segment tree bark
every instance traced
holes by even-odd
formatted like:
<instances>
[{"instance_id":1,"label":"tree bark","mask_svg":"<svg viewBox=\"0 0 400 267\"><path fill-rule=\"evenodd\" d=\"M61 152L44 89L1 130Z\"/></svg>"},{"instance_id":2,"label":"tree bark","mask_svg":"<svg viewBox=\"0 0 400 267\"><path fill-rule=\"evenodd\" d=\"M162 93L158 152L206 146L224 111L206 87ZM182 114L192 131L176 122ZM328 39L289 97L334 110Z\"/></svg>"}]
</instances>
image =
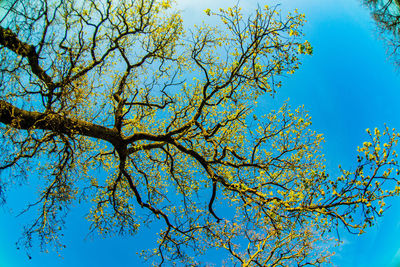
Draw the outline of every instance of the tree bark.
<instances>
[{"instance_id":1,"label":"tree bark","mask_svg":"<svg viewBox=\"0 0 400 267\"><path fill-rule=\"evenodd\" d=\"M112 129L81 120L70 118L56 114L49 114L32 111L29 111L18 108L3 100L0 100L0 122L14 128L27 130L30 129L35 129L48 130L59 133L68 134L77 134L107 141L118 147L122 145L123 140L115 129Z\"/></svg>"}]
</instances>

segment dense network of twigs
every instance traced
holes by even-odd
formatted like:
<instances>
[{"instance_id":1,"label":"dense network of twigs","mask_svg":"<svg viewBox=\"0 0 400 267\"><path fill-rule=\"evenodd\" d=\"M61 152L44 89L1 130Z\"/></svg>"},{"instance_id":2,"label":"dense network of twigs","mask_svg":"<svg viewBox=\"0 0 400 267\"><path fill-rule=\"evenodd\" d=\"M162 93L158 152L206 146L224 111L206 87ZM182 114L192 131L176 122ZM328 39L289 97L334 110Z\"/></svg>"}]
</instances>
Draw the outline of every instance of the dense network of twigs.
<instances>
[{"instance_id":1,"label":"dense network of twigs","mask_svg":"<svg viewBox=\"0 0 400 267\"><path fill-rule=\"evenodd\" d=\"M274 7L260 7L252 16L244 17L239 7L216 10L205 10L205 16L219 18L217 26L198 25L185 34L180 15L172 9L170 1L142 0L99 1L51 0L14 0L3 3L0 24L0 116L2 140L0 194L8 184L7 174L25 175L28 180L39 174L41 187L38 199L27 208L39 210L38 215L24 233L27 246L37 237L43 245L63 246L59 238L68 208L79 200L91 202L92 206L87 218L91 223L91 231L105 235L114 234L133 235L150 220L160 219L165 227L160 229L157 247L142 254L146 258L154 258L154 264L202 265L196 257L211 248L226 249L226 260L244 266L288 266L318 265L330 259L323 241L329 239L329 232L343 226L352 232L360 233L384 211L384 199L399 192L395 172L397 165L394 149L398 136L391 130L369 132L371 139L359 148L360 155L353 171L341 170L341 177L330 177L325 169L321 148L322 136L310 130L311 119L302 108L292 110L286 103L278 110L256 117L253 110L260 95L277 93L282 76L292 74L299 66L299 55L313 53L310 44L302 39L301 27L305 17L297 12L284 16Z\"/></svg>"},{"instance_id":2,"label":"dense network of twigs","mask_svg":"<svg viewBox=\"0 0 400 267\"><path fill-rule=\"evenodd\" d=\"M389 45L389 54L397 66L400 62L399 52L400 42L400 1L396 0L364 0L364 4L368 6L372 10L372 15L377 24L380 35Z\"/></svg>"}]
</instances>

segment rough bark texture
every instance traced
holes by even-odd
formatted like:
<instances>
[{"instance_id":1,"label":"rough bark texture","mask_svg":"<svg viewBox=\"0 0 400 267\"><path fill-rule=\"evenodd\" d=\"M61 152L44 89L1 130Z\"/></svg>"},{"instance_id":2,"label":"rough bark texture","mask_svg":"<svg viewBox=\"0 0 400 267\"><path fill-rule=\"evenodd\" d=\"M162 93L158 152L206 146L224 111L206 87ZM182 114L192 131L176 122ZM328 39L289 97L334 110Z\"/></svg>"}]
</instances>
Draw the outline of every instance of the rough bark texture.
<instances>
[{"instance_id":1,"label":"rough bark texture","mask_svg":"<svg viewBox=\"0 0 400 267\"><path fill-rule=\"evenodd\" d=\"M57 114L48 114L32 111L28 111L18 108L3 100L0 100L0 122L10 126L14 128L27 130L30 129L34 129L49 130L57 133L61 133L69 135L74 133L107 141L118 147L122 142L122 138L118 137L118 132L112 129L84 121L65 117Z\"/></svg>"}]
</instances>

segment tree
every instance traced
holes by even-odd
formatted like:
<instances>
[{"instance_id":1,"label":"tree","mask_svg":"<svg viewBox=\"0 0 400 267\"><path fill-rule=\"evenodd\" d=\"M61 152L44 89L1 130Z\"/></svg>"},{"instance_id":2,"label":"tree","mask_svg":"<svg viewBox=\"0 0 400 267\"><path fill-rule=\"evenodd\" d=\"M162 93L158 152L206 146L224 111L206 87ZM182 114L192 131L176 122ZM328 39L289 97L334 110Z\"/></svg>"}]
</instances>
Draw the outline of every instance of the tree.
<instances>
[{"instance_id":1,"label":"tree","mask_svg":"<svg viewBox=\"0 0 400 267\"><path fill-rule=\"evenodd\" d=\"M400 43L399 39L400 33L400 1L396 0L364 0L364 4L368 6L372 10L372 15L377 24L380 33L384 40L389 44L390 48L390 54L394 61L397 66L400 59L398 58Z\"/></svg>"},{"instance_id":2,"label":"tree","mask_svg":"<svg viewBox=\"0 0 400 267\"><path fill-rule=\"evenodd\" d=\"M321 150L322 136L310 129L311 119L302 108L291 110L288 104L259 118L253 112L258 97L264 94L274 95L284 75L292 74L299 66L300 55L313 53L310 44L302 39L304 16L295 12L284 18L275 7L261 7L250 18L244 18L239 7L217 11L205 10L205 14L221 19L216 27L202 25L185 34L179 14L171 9L171 2L146 0L130 1L60 1L38 0L31 6L24 0L15 0L8 4L0 25L1 81L0 118L2 135L1 187L3 195L9 181L17 175L29 178L36 173L41 175L41 189L38 198L25 210L36 209L40 213L24 233L26 247L37 237L43 246L53 245L62 249L62 241L59 237L69 205L80 201L93 203L88 218L93 232L103 235L121 234L133 235L150 220L160 219L166 226L160 230L158 247L142 254L146 258L155 258L157 264L200 264L195 257L211 248L226 249L230 261L246 266L317 265L329 260L325 242L331 238L330 232L343 227L354 233L360 233L384 212L385 198L399 194L395 146L399 136L391 129L368 131L370 139L358 149L360 154L352 172L340 168L341 175L336 178L328 175ZM95 171L101 169L105 177L99 177Z\"/></svg>"}]
</instances>

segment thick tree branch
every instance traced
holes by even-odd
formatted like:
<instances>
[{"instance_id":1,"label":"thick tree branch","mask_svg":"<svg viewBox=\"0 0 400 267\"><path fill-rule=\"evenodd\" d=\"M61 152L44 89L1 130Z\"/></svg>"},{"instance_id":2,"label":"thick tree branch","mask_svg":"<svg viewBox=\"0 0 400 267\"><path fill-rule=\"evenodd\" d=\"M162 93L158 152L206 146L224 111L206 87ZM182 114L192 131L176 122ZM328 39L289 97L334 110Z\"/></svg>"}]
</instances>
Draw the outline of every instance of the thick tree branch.
<instances>
[{"instance_id":1,"label":"thick tree branch","mask_svg":"<svg viewBox=\"0 0 400 267\"><path fill-rule=\"evenodd\" d=\"M122 145L122 138L120 138L115 130L111 129L85 121L50 113L49 114L32 111L28 111L18 108L3 100L0 100L0 122L14 128L27 130L30 129L35 129L48 130L69 135L72 134L77 134L89 137L91 137L107 141L118 147Z\"/></svg>"},{"instance_id":2,"label":"thick tree branch","mask_svg":"<svg viewBox=\"0 0 400 267\"><path fill-rule=\"evenodd\" d=\"M53 82L51 78L43 69L39 64L39 57L34 46L21 41L16 34L9 29L5 29L0 26L0 44L9 49L18 55L27 58L32 71L37 77L45 83L48 88L54 89L56 86Z\"/></svg>"}]
</instances>

